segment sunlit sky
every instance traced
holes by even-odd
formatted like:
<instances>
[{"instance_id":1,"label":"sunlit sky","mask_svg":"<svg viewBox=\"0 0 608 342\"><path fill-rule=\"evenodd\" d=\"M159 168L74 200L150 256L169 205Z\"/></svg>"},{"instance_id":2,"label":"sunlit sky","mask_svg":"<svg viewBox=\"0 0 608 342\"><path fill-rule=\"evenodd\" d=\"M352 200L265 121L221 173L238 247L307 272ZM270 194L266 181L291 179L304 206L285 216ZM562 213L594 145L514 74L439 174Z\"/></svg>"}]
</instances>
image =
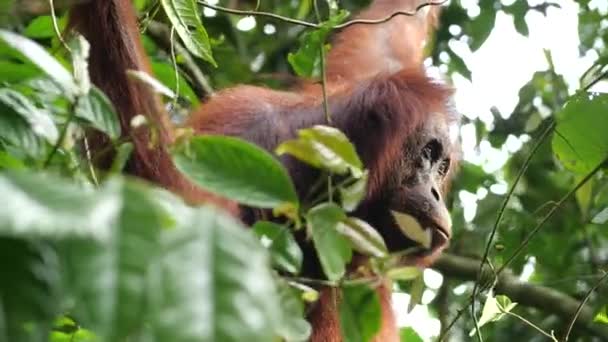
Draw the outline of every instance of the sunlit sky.
<instances>
[{"instance_id":1,"label":"sunlit sky","mask_svg":"<svg viewBox=\"0 0 608 342\"><path fill-rule=\"evenodd\" d=\"M534 72L548 69L548 64L543 49L551 51L556 73L563 75L572 92L579 87L579 79L583 72L590 67L598 56L592 52L580 57L578 47L578 5L572 0L551 0L562 8L549 7L546 17L540 12L530 11L525 18L530 32L529 37L522 36L515 30L511 16L503 13L498 13L494 30L481 48L473 54L465 42L452 42L450 46L457 54L463 58L472 73L472 81L455 74L452 79L456 91L455 100L458 111L470 119L479 118L491 128L493 117L490 108L495 107L504 115L509 115L517 104L519 89L530 80ZM488 172L496 172L502 167L510 155L518 150L528 137L509 137L504 147L500 150L492 148L488 142L483 142L476 148L475 126L471 124L461 127L461 135L463 146L463 158L468 161L480 165ZM432 317L425 306L418 306L409 314L405 313L410 298L407 294L396 293L393 298L399 326L412 326L426 341L438 336L440 327L438 320ZM428 288L423 297L423 304L430 302L434 297L443 280L440 274L432 270L425 270L425 282ZM463 202L466 220L474 219L476 207L476 201L487 194L487 190L482 190L475 194L463 192L458 195ZM247 31L252 29L257 25L254 17L244 17L237 24L238 30ZM480 13L476 0L460 0L472 17ZM608 14L608 0L592 0L590 6L599 9L602 14ZM534 270L534 260L524 270L523 279L528 278ZM499 194L506 192L506 184L501 184L490 189ZM600 83L592 89L599 91L608 91L608 85ZM453 291L457 294L462 294L466 290L466 286L457 286ZM531 6L546 2L543 0L527 0ZM275 32L273 27L265 27L264 31L271 36ZM205 9L205 16L215 16L214 10ZM509 5L516 0L502 0L503 5ZM445 66L430 72L435 73L444 71Z\"/></svg>"}]
</instances>

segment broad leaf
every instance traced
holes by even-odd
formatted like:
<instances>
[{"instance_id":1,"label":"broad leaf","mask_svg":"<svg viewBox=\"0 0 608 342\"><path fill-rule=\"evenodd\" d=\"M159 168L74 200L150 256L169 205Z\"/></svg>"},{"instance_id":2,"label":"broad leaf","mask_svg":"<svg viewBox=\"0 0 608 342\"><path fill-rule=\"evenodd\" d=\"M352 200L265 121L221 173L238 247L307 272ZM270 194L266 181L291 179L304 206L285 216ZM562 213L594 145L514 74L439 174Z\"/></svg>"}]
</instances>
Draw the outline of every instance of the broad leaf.
<instances>
[{"instance_id":1,"label":"broad leaf","mask_svg":"<svg viewBox=\"0 0 608 342\"><path fill-rule=\"evenodd\" d=\"M35 158L41 157L46 151L44 140L35 134L31 129L30 125L23 117L1 103L0 104L0 112L3 112L0 116L0 140L9 144L17 148L24 153Z\"/></svg>"},{"instance_id":2,"label":"broad leaf","mask_svg":"<svg viewBox=\"0 0 608 342\"><path fill-rule=\"evenodd\" d=\"M56 82L70 95L75 93L76 86L71 74L45 50L40 45L29 39L16 34L9 31L0 29L0 40L21 54L29 62L33 63Z\"/></svg>"},{"instance_id":3,"label":"broad leaf","mask_svg":"<svg viewBox=\"0 0 608 342\"><path fill-rule=\"evenodd\" d=\"M106 133L111 139L119 139L121 131L118 116L111 101L105 96L101 90L93 86L87 96L79 97L76 109L76 116L81 119L85 120L88 125L100 131Z\"/></svg>"},{"instance_id":4,"label":"broad leaf","mask_svg":"<svg viewBox=\"0 0 608 342\"><path fill-rule=\"evenodd\" d=\"M409 295L410 295L410 299L407 310L408 314L412 312L416 305L420 304L421 302L425 287L424 279L422 275L413 280L410 290Z\"/></svg>"},{"instance_id":5,"label":"broad leaf","mask_svg":"<svg viewBox=\"0 0 608 342\"><path fill-rule=\"evenodd\" d=\"M161 0L161 3L171 23L188 50L195 55L207 61L216 66L216 63L212 55L211 47L208 35L201 21L197 2L194 0Z\"/></svg>"},{"instance_id":6,"label":"broad leaf","mask_svg":"<svg viewBox=\"0 0 608 342\"><path fill-rule=\"evenodd\" d=\"M280 308L267 254L254 236L235 220L210 209L200 209L193 215L190 223L180 228L162 232L162 259L154 264L155 275L163 277L151 284L148 295L151 300L152 320L158 341L269 341L277 332Z\"/></svg>"},{"instance_id":7,"label":"broad leaf","mask_svg":"<svg viewBox=\"0 0 608 342\"><path fill-rule=\"evenodd\" d=\"M284 271L294 274L299 273L303 260L303 255L301 250L288 228L271 222L259 221L253 226L253 230L261 240L263 245L269 250L273 263Z\"/></svg>"},{"instance_id":8,"label":"broad leaf","mask_svg":"<svg viewBox=\"0 0 608 342\"><path fill-rule=\"evenodd\" d=\"M0 192L5 199L0 207L0 235L26 238L37 237L43 237L49 239L72 237L84 237L105 240L109 239L111 232L110 227L116 222L122 201L117 191L120 187L121 182L110 182L97 191L72 184L64 180L55 177L26 173L5 173L0 175Z\"/></svg>"},{"instance_id":9,"label":"broad leaf","mask_svg":"<svg viewBox=\"0 0 608 342\"><path fill-rule=\"evenodd\" d=\"M0 89L0 102L27 121L32 131L37 135L45 139L52 144L56 143L59 136L59 132L51 116L51 113L44 109L39 108L26 97L18 92L7 88Z\"/></svg>"},{"instance_id":10,"label":"broad leaf","mask_svg":"<svg viewBox=\"0 0 608 342\"><path fill-rule=\"evenodd\" d=\"M364 175L361 162L353 145L344 134L335 128L326 126L319 125L306 129L302 129L298 131L298 139L290 140L283 143L277 147L276 153L280 155L285 154L289 154L302 161L318 168L323 168L337 174L346 174L349 170L353 177L359 178Z\"/></svg>"},{"instance_id":11,"label":"broad leaf","mask_svg":"<svg viewBox=\"0 0 608 342\"><path fill-rule=\"evenodd\" d=\"M312 209L308 212L306 217L309 231L312 235L314 245L322 267L327 278L333 281L339 280L345 273L345 266L351 260L352 254L352 250L348 240L338 232L337 227L342 221L346 219L346 215L343 210L336 205L331 203L324 203Z\"/></svg>"},{"instance_id":12,"label":"broad leaf","mask_svg":"<svg viewBox=\"0 0 608 342\"><path fill-rule=\"evenodd\" d=\"M273 208L288 204L298 207L297 195L286 170L272 155L254 145L239 139L225 136L198 136L178 147L173 155L174 160L179 170L185 174L197 184L208 190L247 205L265 208Z\"/></svg>"},{"instance_id":13,"label":"broad leaf","mask_svg":"<svg viewBox=\"0 0 608 342\"><path fill-rule=\"evenodd\" d=\"M369 173L365 170L361 177L362 178L357 179L353 184L339 188L340 195L340 199L343 207L346 211L350 212L354 211L361 202L365 197L367 193L367 188Z\"/></svg>"},{"instance_id":14,"label":"broad leaf","mask_svg":"<svg viewBox=\"0 0 608 342\"><path fill-rule=\"evenodd\" d=\"M587 93L574 96L556 116L557 123L553 139L553 150L565 167L577 173L586 174L608 157L608 140L605 135L608 130L608 94Z\"/></svg>"},{"instance_id":15,"label":"broad leaf","mask_svg":"<svg viewBox=\"0 0 608 342\"><path fill-rule=\"evenodd\" d=\"M279 282L279 297L281 305L281 315L280 324L278 329L279 335L287 341L307 341L310 335L312 330L310 325L305 318L305 308L302 300L299 295L299 291L284 282Z\"/></svg>"},{"instance_id":16,"label":"broad leaf","mask_svg":"<svg viewBox=\"0 0 608 342\"><path fill-rule=\"evenodd\" d=\"M379 331L381 323L381 308L379 299L377 293L373 289L366 285L350 285L342 287L342 297L339 306L340 325L343 337L345 342L359 342L370 341L373 336Z\"/></svg>"},{"instance_id":17,"label":"broad leaf","mask_svg":"<svg viewBox=\"0 0 608 342\"><path fill-rule=\"evenodd\" d=\"M403 342L424 342L424 341L420 336L414 329L410 327L408 327L400 329L400 341ZM411 324L415 324L414 322Z\"/></svg>"},{"instance_id":18,"label":"broad leaf","mask_svg":"<svg viewBox=\"0 0 608 342\"><path fill-rule=\"evenodd\" d=\"M480 0L479 4L480 10L480 14L471 21L470 20L468 32L471 38L470 48L473 52L479 49L489 36L494 28L495 24L497 9L496 9L494 0Z\"/></svg>"},{"instance_id":19,"label":"broad leaf","mask_svg":"<svg viewBox=\"0 0 608 342\"><path fill-rule=\"evenodd\" d=\"M72 60L74 79L79 95L84 95L88 94L91 88L91 83L89 75L88 66L89 66L88 62L90 51L90 44L83 36L78 34L70 42L70 51Z\"/></svg>"},{"instance_id":20,"label":"broad leaf","mask_svg":"<svg viewBox=\"0 0 608 342\"><path fill-rule=\"evenodd\" d=\"M4 260L0 265L0 310L3 314L2 325L0 329L3 338L7 341L37 341L48 333L54 316L58 314L60 309L60 298L59 277L57 259L54 249L48 244L40 242L31 242L9 238L0 238L0 260ZM27 215L27 212L20 212L21 215Z\"/></svg>"},{"instance_id":21,"label":"broad leaf","mask_svg":"<svg viewBox=\"0 0 608 342\"><path fill-rule=\"evenodd\" d=\"M366 222L357 218L349 217L338 224L336 228L338 232L348 239L351 243L354 249L363 254L379 258L387 256L388 250L382 237L375 228L374 228Z\"/></svg>"}]
</instances>

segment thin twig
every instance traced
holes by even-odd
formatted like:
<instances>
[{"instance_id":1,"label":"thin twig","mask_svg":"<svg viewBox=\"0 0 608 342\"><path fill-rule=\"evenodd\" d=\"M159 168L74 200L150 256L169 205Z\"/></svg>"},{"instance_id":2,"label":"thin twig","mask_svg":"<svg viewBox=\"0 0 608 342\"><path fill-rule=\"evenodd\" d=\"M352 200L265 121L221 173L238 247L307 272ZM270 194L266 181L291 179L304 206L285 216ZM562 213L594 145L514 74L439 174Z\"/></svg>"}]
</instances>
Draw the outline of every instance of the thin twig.
<instances>
[{"instance_id":1,"label":"thin twig","mask_svg":"<svg viewBox=\"0 0 608 342\"><path fill-rule=\"evenodd\" d=\"M54 31L55 31L55 34L64 48L69 52L71 52L71 50L69 46L64 39L60 31L57 20L54 3L54 0L49 0L49 5L51 13L51 17Z\"/></svg>"},{"instance_id":2,"label":"thin twig","mask_svg":"<svg viewBox=\"0 0 608 342\"><path fill-rule=\"evenodd\" d=\"M525 249L531 240L538 232L544 225L570 197L591 179L603 166L608 160L608 158L600 163L589 173L572 189L557 202L556 204L530 232L524 239L522 243L517 247L515 251L503 264L498 270L497 273L498 274L502 273L514 259L518 257L521 252Z\"/></svg>"},{"instance_id":3,"label":"thin twig","mask_svg":"<svg viewBox=\"0 0 608 342\"><path fill-rule=\"evenodd\" d=\"M556 342L558 342L556 338L552 335L546 332L542 329L530 321L525 318L524 317L512 312L503 310L501 308L501 311L505 314L512 316L518 319L533 328L540 333L545 336Z\"/></svg>"},{"instance_id":4,"label":"thin twig","mask_svg":"<svg viewBox=\"0 0 608 342\"><path fill-rule=\"evenodd\" d=\"M47 168L63 142L67 134L68 130L70 124L76 116L76 108L80 97L76 97L75 102L71 104L70 108L70 112L58 139L52 148L43 165L43 168Z\"/></svg>"},{"instance_id":5,"label":"thin twig","mask_svg":"<svg viewBox=\"0 0 608 342\"><path fill-rule=\"evenodd\" d=\"M472 292L473 299L477 296L478 292L479 283L483 268L488 259L490 250L499 226L501 222L508 204L513 195L515 190L521 179L527 170L533 158L538 150L555 126L555 122L553 121L547 127L538 138L535 144L525 160L523 165L519 170L513 183L501 205L496 219L485 247L484 253L480 262L478 274L478 278L474 285ZM471 311L476 327L478 324L476 313L476 302L474 299L471 303ZM478 339L481 340L479 329L477 329L478 333Z\"/></svg>"},{"instance_id":6,"label":"thin twig","mask_svg":"<svg viewBox=\"0 0 608 342\"><path fill-rule=\"evenodd\" d=\"M577 319L581 312L584 306L594 291L599 287L601 283L607 279L608 279L608 272L605 272L605 273L602 278L600 278L592 288L588 291L578 307L575 314L572 318L569 325L565 335L563 341L568 341L569 336Z\"/></svg>"},{"instance_id":7,"label":"thin twig","mask_svg":"<svg viewBox=\"0 0 608 342\"><path fill-rule=\"evenodd\" d=\"M301 26L318 29L322 25L283 16L268 12L244 10L238 10L210 4L204 1L198 0L198 3L205 7L213 9L220 12L244 16L250 16L265 17L274 19L288 23ZM332 27L335 29L343 29L350 26L359 24L368 25L375 25L385 23L398 16L414 16L423 8L430 6L439 6L445 3L447 0L436 2L427 2L419 5L412 11L397 11L387 16L380 19L356 19Z\"/></svg>"}]
</instances>

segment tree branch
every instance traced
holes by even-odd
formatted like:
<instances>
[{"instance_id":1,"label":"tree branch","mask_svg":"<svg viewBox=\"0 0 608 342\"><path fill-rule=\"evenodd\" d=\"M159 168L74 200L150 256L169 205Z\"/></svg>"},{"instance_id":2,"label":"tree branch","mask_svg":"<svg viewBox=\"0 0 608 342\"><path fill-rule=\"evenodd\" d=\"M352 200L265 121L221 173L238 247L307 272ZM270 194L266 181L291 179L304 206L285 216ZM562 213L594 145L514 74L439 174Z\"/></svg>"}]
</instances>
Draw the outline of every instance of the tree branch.
<instances>
[{"instance_id":1,"label":"tree branch","mask_svg":"<svg viewBox=\"0 0 608 342\"><path fill-rule=\"evenodd\" d=\"M509 271L505 271L499 275L495 290L496 294L504 294L514 301L522 305L539 309L545 312L557 315L565 322L569 322L576 314L580 306L580 312L576 325L597 337L608 340L608 326L593 323L594 311L588 306L581 306L581 302L564 293L548 287L527 283L520 280ZM432 267L447 277L455 279L474 281L478 280L479 260L471 258L448 254L444 254ZM484 267L479 279L490 279L494 276L489 267Z\"/></svg>"}]
</instances>

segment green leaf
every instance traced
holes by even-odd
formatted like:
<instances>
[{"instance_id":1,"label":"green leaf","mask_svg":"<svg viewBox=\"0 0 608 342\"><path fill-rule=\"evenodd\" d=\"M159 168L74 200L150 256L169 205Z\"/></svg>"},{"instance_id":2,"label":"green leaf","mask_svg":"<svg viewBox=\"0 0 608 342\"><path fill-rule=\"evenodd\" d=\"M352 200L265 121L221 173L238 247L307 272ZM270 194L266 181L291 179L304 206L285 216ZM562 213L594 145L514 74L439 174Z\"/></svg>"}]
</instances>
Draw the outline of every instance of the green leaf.
<instances>
[{"instance_id":1,"label":"green leaf","mask_svg":"<svg viewBox=\"0 0 608 342\"><path fill-rule=\"evenodd\" d=\"M212 55L211 47L208 35L201 21L197 3L195 0L161 0L161 3L168 17L179 36L188 50L193 54L207 61L215 66L217 65Z\"/></svg>"},{"instance_id":2,"label":"green leaf","mask_svg":"<svg viewBox=\"0 0 608 342\"><path fill-rule=\"evenodd\" d=\"M421 302L425 287L424 279L422 275L413 280L410 290L409 295L410 295L410 299L407 310L408 314L412 312L416 305L420 304Z\"/></svg>"},{"instance_id":3,"label":"green leaf","mask_svg":"<svg viewBox=\"0 0 608 342\"><path fill-rule=\"evenodd\" d=\"M9 61L0 60L0 79L8 83L16 83L31 78L41 75L41 71L34 66L30 64L17 63Z\"/></svg>"},{"instance_id":4,"label":"green leaf","mask_svg":"<svg viewBox=\"0 0 608 342\"><path fill-rule=\"evenodd\" d=\"M602 161L608 157L608 139L605 138L608 131L608 94L587 93L574 96L567 102L562 111L556 115L557 124L552 143L554 152L565 167L576 173L587 174Z\"/></svg>"},{"instance_id":5,"label":"green leaf","mask_svg":"<svg viewBox=\"0 0 608 342\"><path fill-rule=\"evenodd\" d=\"M163 231L161 248L163 256L156 274L163 275L162 280L150 288L148 294L152 300L153 323L155 327L158 341L269 341L277 332L280 319L280 308L267 253L254 236L235 220L210 209L201 209L196 212L187 225L173 230Z\"/></svg>"},{"instance_id":6,"label":"green leaf","mask_svg":"<svg viewBox=\"0 0 608 342\"><path fill-rule=\"evenodd\" d=\"M367 193L367 189L368 179L369 174L367 170L362 173L361 178L357 179L353 184L339 188L341 202L342 206L346 211L351 212L355 210L360 203L365 197Z\"/></svg>"},{"instance_id":7,"label":"green leaf","mask_svg":"<svg viewBox=\"0 0 608 342\"><path fill-rule=\"evenodd\" d=\"M6 30L0 29L0 40L13 49L19 52L28 61L34 64L61 86L66 91L68 95L74 94L76 87L71 74L54 58L49 54L38 44L31 40Z\"/></svg>"},{"instance_id":8,"label":"green leaf","mask_svg":"<svg viewBox=\"0 0 608 342\"><path fill-rule=\"evenodd\" d=\"M494 27L496 18L495 0L480 0L479 4L480 8L480 14L469 23L469 28L467 31L471 38L470 47L473 52L480 48L490 35Z\"/></svg>"},{"instance_id":9,"label":"green leaf","mask_svg":"<svg viewBox=\"0 0 608 342\"><path fill-rule=\"evenodd\" d=\"M56 253L49 244L9 238L0 238L0 262L0 292L0 310L3 314L1 330L4 341L41 341L40 336L46 336L51 326L52 320L59 312L61 290L59 286L59 276ZM8 199L3 198L3 207ZM21 216L26 216L25 212L20 212Z\"/></svg>"},{"instance_id":10,"label":"green leaf","mask_svg":"<svg viewBox=\"0 0 608 342\"><path fill-rule=\"evenodd\" d=\"M280 325L278 330L279 336L283 337L286 341L306 341L309 339L312 329L310 325L306 319L304 319L305 313L305 308L298 290L281 281L279 284L279 295L281 306L281 314Z\"/></svg>"},{"instance_id":11,"label":"green leaf","mask_svg":"<svg viewBox=\"0 0 608 342\"><path fill-rule=\"evenodd\" d=\"M405 327L407 328L401 328L400 331L400 341L403 342L424 342L424 341L420 336L414 329L410 327Z\"/></svg>"},{"instance_id":12,"label":"green leaf","mask_svg":"<svg viewBox=\"0 0 608 342\"><path fill-rule=\"evenodd\" d=\"M147 336L159 341L268 341L278 331L279 305L267 254L252 233L235 220L209 208L190 209L173 196L159 196L158 192L137 184L128 183L122 191L123 207L112 238L99 243L83 240L67 241L61 245L62 257L65 272L64 286L78 305L71 310L81 323L100 335L101 340L118 341L129 339L139 340Z\"/></svg>"},{"instance_id":13,"label":"green leaf","mask_svg":"<svg viewBox=\"0 0 608 342\"><path fill-rule=\"evenodd\" d=\"M127 142L122 144L117 147L115 156L109 171L112 174L120 174L126 165L129 160L134 149L133 143Z\"/></svg>"},{"instance_id":14,"label":"green leaf","mask_svg":"<svg viewBox=\"0 0 608 342\"><path fill-rule=\"evenodd\" d=\"M51 116L51 113L44 109L39 108L25 96L16 91L6 88L0 89L0 102L27 121L32 131L37 135L45 139L52 144L56 143L59 136L59 132Z\"/></svg>"},{"instance_id":15,"label":"green leaf","mask_svg":"<svg viewBox=\"0 0 608 342\"><path fill-rule=\"evenodd\" d=\"M78 33L69 43L73 67L74 81L78 90L78 95L84 95L88 94L91 88L91 83L88 70L88 62L90 50L90 45L86 39Z\"/></svg>"},{"instance_id":16,"label":"green leaf","mask_svg":"<svg viewBox=\"0 0 608 342\"><path fill-rule=\"evenodd\" d=\"M387 271L386 275L389 279L394 280L408 281L423 277L423 271L421 268L414 266L406 266L402 267L392 268Z\"/></svg>"},{"instance_id":17,"label":"green leaf","mask_svg":"<svg viewBox=\"0 0 608 342\"><path fill-rule=\"evenodd\" d=\"M604 209L595 215L592 220L592 223L597 224L606 224L604 223L608 222L608 208L604 208Z\"/></svg>"},{"instance_id":18,"label":"green leaf","mask_svg":"<svg viewBox=\"0 0 608 342\"><path fill-rule=\"evenodd\" d=\"M335 26L346 19L349 14L347 11L342 10L335 15L331 17L327 22L321 23L321 27L315 30L306 31L299 40L301 45L296 53L289 53L288 60L297 75L305 77L314 77L320 75L321 56L320 54L321 48L327 49L325 42L329 34Z\"/></svg>"},{"instance_id":19,"label":"green leaf","mask_svg":"<svg viewBox=\"0 0 608 342\"><path fill-rule=\"evenodd\" d=\"M26 168L25 164L22 161L8 153L4 151L0 150L0 170L22 170Z\"/></svg>"},{"instance_id":20,"label":"green leaf","mask_svg":"<svg viewBox=\"0 0 608 342\"><path fill-rule=\"evenodd\" d=\"M151 64L153 75L169 89L177 89L176 84L175 74L175 70L171 64L165 63L156 62L152 62ZM178 78L179 90L179 94L176 95L186 98L194 107L200 103L199 98L193 90L189 83L187 82L184 76Z\"/></svg>"},{"instance_id":21,"label":"green leaf","mask_svg":"<svg viewBox=\"0 0 608 342\"><path fill-rule=\"evenodd\" d=\"M271 154L252 144L236 138L224 136L198 136L179 146L172 155L177 168L197 184L210 191L244 204L256 207L269 208L279 207L286 204L298 207L299 205L295 189L286 170Z\"/></svg>"},{"instance_id":22,"label":"green leaf","mask_svg":"<svg viewBox=\"0 0 608 342\"><path fill-rule=\"evenodd\" d=\"M530 7L527 0L516 0L512 5L503 7L505 12L512 15L514 21L514 25L517 31L522 35L527 37L529 34L529 29L527 24L525 20L525 16L530 9Z\"/></svg>"},{"instance_id":23,"label":"green leaf","mask_svg":"<svg viewBox=\"0 0 608 342\"><path fill-rule=\"evenodd\" d=\"M359 178L364 175L361 162L353 145L344 134L337 129L332 127L318 125L307 129L302 129L298 131L298 139L286 141L277 147L276 152L278 155L289 154L302 161L318 168L323 168L337 174L344 174L349 170L354 178Z\"/></svg>"},{"instance_id":24,"label":"green leaf","mask_svg":"<svg viewBox=\"0 0 608 342\"><path fill-rule=\"evenodd\" d=\"M77 186L59 178L44 175L20 172L0 174L0 192L4 199L3 204L0 208L0 235L25 238L40 237L51 239L74 237L82 237L106 240L110 238L111 231L110 227L116 222L121 204L121 198L117 195L117 191L121 186L121 182L108 182L98 191Z\"/></svg>"},{"instance_id":25,"label":"green leaf","mask_svg":"<svg viewBox=\"0 0 608 342\"><path fill-rule=\"evenodd\" d=\"M608 306L604 306L596 315L593 320L594 322L598 322L604 324L608 324Z\"/></svg>"},{"instance_id":26,"label":"green leaf","mask_svg":"<svg viewBox=\"0 0 608 342\"><path fill-rule=\"evenodd\" d=\"M481 166L473 164L464 160L459 166L458 176L455 181L455 188L465 190L475 194L480 186L489 186L496 183L497 181L494 175L485 172Z\"/></svg>"},{"instance_id":27,"label":"green leaf","mask_svg":"<svg viewBox=\"0 0 608 342\"><path fill-rule=\"evenodd\" d=\"M349 240L355 250L365 255L382 258L388 255L388 250L382 237L375 228L374 228L366 222L357 218L349 217L344 220L337 225L336 228L338 232Z\"/></svg>"},{"instance_id":28,"label":"green leaf","mask_svg":"<svg viewBox=\"0 0 608 342\"><path fill-rule=\"evenodd\" d=\"M0 139L9 144L19 149L26 154L35 158L40 157L45 154L45 146L44 141L33 132L30 128L30 126L24 118L0 103L0 111L3 115L0 115Z\"/></svg>"},{"instance_id":29,"label":"green leaf","mask_svg":"<svg viewBox=\"0 0 608 342\"><path fill-rule=\"evenodd\" d=\"M271 222L263 221L257 221L252 229L261 240L263 245L269 250L273 263L281 269L292 274L296 274L300 272L303 260L303 255L300 248L289 229L283 226Z\"/></svg>"},{"instance_id":30,"label":"green leaf","mask_svg":"<svg viewBox=\"0 0 608 342\"><path fill-rule=\"evenodd\" d=\"M36 39L49 38L54 38L55 34L53 26L52 17L49 15L43 15L34 18L27 26L23 32L27 37ZM62 32L64 28L60 28Z\"/></svg>"},{"instance_id":31,"label":"green leaf","mask_svg":"<svg viewBox=\"0 0 608 342\"><path fill-rule=\"evenodd\" d=\"M107 134L111 138L115 140L119 138L121 133L120 124L118 120L118 116L111 101L107 98L103 92L97 88L93 86L87 96L79 97L75 110L76 117L84 120L89 126Z\"/></svg>"},{"instance_id":32,"label":"green leaf","mask_svg":"<svg viewBox=\"0 0 608 342\"><path fill-rule=\"evenodd\" d=\"M504 317L505 313L510 312L518 303L512 303L510 299L503 295L498 296L494 297L493 293L489 293L483 308L481 317L479 318L478 325L479 328L489 323L498 321ZM469 336L473 336L475 332L474 328L469 334Z\"/></svg>"},{"instance_id":33,"label":"green leaf","mask_svg":"<svg viewBox=\"0 0 608 342\"><path fill-rule=\"evenodd\" d=\"M363 164L359 158L355 148L346 136L346 135L336 128L322 125L317 125L311 128L299 130L298 133L301 138L309 140L315 143L319 143L343 162L348 168L353 176L353 177L358 178L362 176L362 172ZM321 153L326 151L320 150Z\"/></svg>"},{"instance_id":34,"label":"green leaf","mask_svg":"<svg viewBox=\"0 0 608 342\"><path fill-rule=\"evenodd\" d=\"M338 232L337 227L339 223L346 219L346 215L342 209L333 203L324 203L311 209L306 215L309 232L311 233L316 251L325 274L329 280L336 281L342 278L345 273L345 265L350 262L352 255L352 250L348 241Z\"/></svg>"},{"instance_id":35,"label":"green leaf","mask_svg":"<svg viewBox=\"0 0 608 342\"><path fill-rule=\"evenodd\" d=\"M345 342L359 342L370 341L373 336L380 330L381 322L381 308L379 299L377 293L373 289L366 285L351 285L342 287L342 299L339 306L340 325L343 337Z\"/></svg>"}]
</instances>

